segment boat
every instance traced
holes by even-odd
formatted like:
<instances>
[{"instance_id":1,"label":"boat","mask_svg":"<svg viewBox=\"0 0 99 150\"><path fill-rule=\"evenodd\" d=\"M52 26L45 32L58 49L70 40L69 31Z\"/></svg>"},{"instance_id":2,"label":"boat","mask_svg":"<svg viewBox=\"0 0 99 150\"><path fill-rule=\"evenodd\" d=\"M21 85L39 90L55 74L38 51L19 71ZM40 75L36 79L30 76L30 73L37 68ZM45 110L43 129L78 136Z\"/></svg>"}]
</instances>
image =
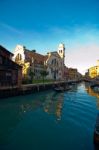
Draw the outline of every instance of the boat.
<instances>
[{"instance_id":1,"label":"boat","mask_svg":"<svg viewBox=\"0 0 99 150\"><path fill-rule=\"evenodd\" d=\"M94 90L92 91L99 93L99 85L92 85L90 87Z\"/></svg>"},{"instance_id":2,"label":"boat","mask_svg":"<svg viewBox=\"0 0 99 150\"><path fill-rule=\"evenodd\" d=\"M99 147L99 113L98 113L96 121L96 123L94 131L94 144L98 145Z\"/></svg>"},{"instance_id":3,"label":"boat","mask_svg":"<svg viewBox=\"0 0 99 150\"><path fill-rule=\"evenodd\" d=\"M96 92L99 92L99 86L97 86L92 89Z\"/></svg>"},{"instance_id":4,"label":"boat","mask_svg":"<svg viewBox=\"0 0 99 150\"><path fill-rule=\"evenodd\" d=\"M64 90L64 88L62 87L55 87L54 90L58 92L63 92Z\"/></svg>"},{"instance_id":5,"label":"boat","mask_svg":"<svg viewBox=\"0 0 99 150\"><path fill-rule=\"evenodd\" d=\"M99 87L99 83L97 82L91 82L90 87L92 88Z\"/></svg>"},{"instance_id":6,"label":"boat","mask_svg":"<svg viewBox=\"0 0 99 150\"><path fill-rule=\"evenodd\" d=\"M60 87L55 87L54 90L58 92L61 92L71 90L71 87L68 86L64 87L58 86Z\"/></svg>"},{"instance_id":7,"label":"boat","mask_svg":"<svg viewBox=\"0 0 99 150\"><path fill-rule=\"evenodd\" d=\"M73 87L69 86L66 86L65 88L64 86L64 91L72 90L70 89Z\"/></svg>"},{"instance_id":8,"label":"boat","mask_svg":"<svg viewBox=\"0 0 99 150\"><path fill-rule=\"evenodd\" d=\"M73 85L78 84L75 82L70 83Z\"/></svg>"}]
</instances>

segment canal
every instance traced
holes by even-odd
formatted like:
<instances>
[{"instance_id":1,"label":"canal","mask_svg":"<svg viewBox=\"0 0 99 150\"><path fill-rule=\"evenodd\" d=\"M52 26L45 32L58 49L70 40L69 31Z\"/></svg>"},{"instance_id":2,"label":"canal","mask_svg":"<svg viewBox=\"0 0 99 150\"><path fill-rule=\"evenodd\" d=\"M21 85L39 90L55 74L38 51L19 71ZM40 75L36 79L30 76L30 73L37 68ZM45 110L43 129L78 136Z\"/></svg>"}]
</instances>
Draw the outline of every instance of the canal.
<instances>
[{"instance_id":1,"label":"canal","mask_svg":"<svg viewBox=\"0 0 99 150\"><path fill-rule=\"evenodd\" d=\"M21 96L14 97L6 99L1 99L0 102L0 150L57 150L94 150L93 139L93 135L96 118L98 112L99 104L99 95L90 89L89 85L84 83L80 83L76 85L73 85L71 90L67 92L66 91L62 93L57 93L51 90L29 95Z\"/></svg>"}]
</instances>

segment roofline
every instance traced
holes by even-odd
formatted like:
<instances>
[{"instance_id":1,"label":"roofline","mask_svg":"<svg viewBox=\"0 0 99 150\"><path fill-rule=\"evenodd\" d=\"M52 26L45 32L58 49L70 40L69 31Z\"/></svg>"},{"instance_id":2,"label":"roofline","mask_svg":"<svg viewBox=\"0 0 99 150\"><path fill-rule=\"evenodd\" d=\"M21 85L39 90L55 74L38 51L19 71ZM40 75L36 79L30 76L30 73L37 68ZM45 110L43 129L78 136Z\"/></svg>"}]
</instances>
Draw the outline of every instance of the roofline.
<instances>
[{"instance_id":1,"label":"roofline","mask_svg":"<svg viewBox=\"0 0 99 150\"><path fill-rule=\"evenodd\" d=\"M0 48L4 50L8 53L12 55L15 55L9 51L4 47L1 45L0 44Z\"/></svg>"},{"instance_id":2,"label":"roofline","mask_svg":"<svg viewBox=\"0 0 99 150\"><path fill-rule=\"evenodd\" d=\"M94 66L93 66L88 69L90 69L95 67L99 67L98 65Z\"/></svg>"}]
</instances>

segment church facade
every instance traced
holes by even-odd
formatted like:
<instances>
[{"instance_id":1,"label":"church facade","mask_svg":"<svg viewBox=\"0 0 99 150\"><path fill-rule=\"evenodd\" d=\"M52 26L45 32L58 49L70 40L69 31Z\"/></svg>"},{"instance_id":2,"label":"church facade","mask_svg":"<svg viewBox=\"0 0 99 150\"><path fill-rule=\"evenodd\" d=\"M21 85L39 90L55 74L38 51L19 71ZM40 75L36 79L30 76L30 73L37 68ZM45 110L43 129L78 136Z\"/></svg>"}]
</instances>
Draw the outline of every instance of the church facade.
<instances>
[{"instance_id":1,"label":"church facade","mask_svg":"<svg viewBox=\"0 0 99 150\"><path fill-rule=\"evenodd\" d=\"M25 46L19 45L17 45L14 51L13 61L14 61L22 66L22 73L23 77L25 77L29 78L30 69L34 74L36 76L33 76L37 79L40 79L41 77L41 72L45 70L46 72L47 70L48 74L46 77L48 79L52 79L57 80L62 79L60 80L64 79L64 68L65 64L64 66L65 52L65 45L61 43L60 45L59 43L58 49L57 51L49 52L48 51L47 55L43 55L38 53L34 50L28 50Z\"/></svg>"}]
</instances>

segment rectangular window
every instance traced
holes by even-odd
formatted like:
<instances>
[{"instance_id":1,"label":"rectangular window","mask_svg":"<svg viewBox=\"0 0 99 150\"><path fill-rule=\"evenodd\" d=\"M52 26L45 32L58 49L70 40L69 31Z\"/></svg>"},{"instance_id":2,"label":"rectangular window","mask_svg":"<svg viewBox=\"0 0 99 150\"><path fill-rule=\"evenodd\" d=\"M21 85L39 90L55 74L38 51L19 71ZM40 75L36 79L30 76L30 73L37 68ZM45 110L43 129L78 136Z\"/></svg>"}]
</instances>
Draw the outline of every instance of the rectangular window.
<instances>
[{"instance_id":1,"label":"rectangular window","mask_svg":"<svg viewBox=\"0 0 99 150\"><path fill-rule=\"evenodd\" d=\"M0 64L2 64L2 57L0 55Z\"/></svg>"},{"instance_id":2,"label":"rectangular window","mask_svg":"<svg viewBox=\"0 0 99 150\"><path fill-rule=\"evenodd\" d=\"M53 69L51 67L51 73L53 73Z\"/></svg>"}]
</instances>

